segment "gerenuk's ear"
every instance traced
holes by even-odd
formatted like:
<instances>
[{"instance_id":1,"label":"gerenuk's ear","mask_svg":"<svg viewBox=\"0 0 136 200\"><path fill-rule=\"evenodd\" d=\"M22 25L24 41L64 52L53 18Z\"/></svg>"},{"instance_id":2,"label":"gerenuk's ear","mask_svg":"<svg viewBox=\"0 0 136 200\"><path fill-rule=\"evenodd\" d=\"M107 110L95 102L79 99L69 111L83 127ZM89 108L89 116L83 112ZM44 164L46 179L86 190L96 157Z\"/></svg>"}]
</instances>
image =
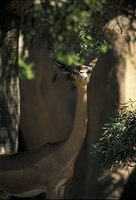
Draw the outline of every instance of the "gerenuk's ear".
<instances>
[{"instance_id":1,"label":"gerenuk's ear","mask_svg":"<svg viewBox=\"0 0 136 200\"><path fill-rule=\"evenodd\" d=\"M98 57L96 58L92 61L90 62L88 66L93 70L93 69L95 66L98 59Z\"/></svg>"},{"instance_id":2,"label":"gerenuk's ear","mask_svg":"<svg viewBox=\"0 0 136 200\"><path fill-rule=\"evenodd\" d=\"M55 64L56 68L57 68L62 71L66 73L72 73L72 69L73 67L61 61L55 61Z\"/></svg>"}]
</instances>

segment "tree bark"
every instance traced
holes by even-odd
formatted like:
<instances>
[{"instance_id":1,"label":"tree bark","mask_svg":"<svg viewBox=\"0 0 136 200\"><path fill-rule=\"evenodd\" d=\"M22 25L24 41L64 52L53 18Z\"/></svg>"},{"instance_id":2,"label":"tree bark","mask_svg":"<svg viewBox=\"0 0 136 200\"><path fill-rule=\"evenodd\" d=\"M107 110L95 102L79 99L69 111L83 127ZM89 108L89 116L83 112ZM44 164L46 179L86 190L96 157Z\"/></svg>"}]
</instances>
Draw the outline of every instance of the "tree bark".
<instances>
[{"instance_id":1,"label":"tree bark","mask_svg":"<svg viewBox=\"0 0 136 200\"><path fill-rule=\"evenodd\" d=\"M18 130L19 120L20 107L19 94L18 67L17 65L18 59L18 45L19 31L20 19L17 15L10 13L1 11L0 14L0 31L1 35L0 42L0 153L3 154L12 153L17 151Z\"/></svg>"},{"instance_id":2,"label":"tree bark","mask_svg":"<svg viewBox=\"0 0 136 200\"><path fill-rule=\"evenodd\" d=\"M0 154L6 154L13 153L17 151L18 141L18 132L20 112L20 103L19 90L18 67L18 44L20 25L20 16L29 9L33 2L33 0L7 0L3 1L0 1Z\"/></svg>"},{"instance_id":3,"label":"tree bark","mask_svg":"<svg viewBox=\"0 0 136 200\"><path fill-rule=\"evenodd\" d=\"M0 3L0 10L2 10L14 13L15 14L17 14L21 16L23 14L30 8L34 1L35 0L1 0Z\"/></svg>"}]
</instances>

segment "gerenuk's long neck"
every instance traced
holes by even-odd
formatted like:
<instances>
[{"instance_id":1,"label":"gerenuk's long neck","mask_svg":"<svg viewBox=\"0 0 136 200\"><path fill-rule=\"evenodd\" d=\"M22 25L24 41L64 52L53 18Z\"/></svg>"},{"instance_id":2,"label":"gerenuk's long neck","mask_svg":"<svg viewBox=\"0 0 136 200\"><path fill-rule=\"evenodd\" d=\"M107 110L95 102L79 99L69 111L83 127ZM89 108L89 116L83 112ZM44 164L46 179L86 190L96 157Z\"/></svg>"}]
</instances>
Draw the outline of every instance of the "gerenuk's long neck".
<instances>
[{"instance_id":1,"label":"gerenuk's long neck","mask_svg":"<svg viewBox=\"0 0 136 200\"><path fill-rule=\"evenodd\" d=\"M86 132L87 120L87 85L83 85L85 86L78 86L77 89L76 106L75 112L75 116L73 126L71 133L69 137L65 142L66 142L65 145L66 145L65 152L68 151L69 156L74 158L75 160L81 148L82 144L83 143Z\"/></svg>"}]
</instances>

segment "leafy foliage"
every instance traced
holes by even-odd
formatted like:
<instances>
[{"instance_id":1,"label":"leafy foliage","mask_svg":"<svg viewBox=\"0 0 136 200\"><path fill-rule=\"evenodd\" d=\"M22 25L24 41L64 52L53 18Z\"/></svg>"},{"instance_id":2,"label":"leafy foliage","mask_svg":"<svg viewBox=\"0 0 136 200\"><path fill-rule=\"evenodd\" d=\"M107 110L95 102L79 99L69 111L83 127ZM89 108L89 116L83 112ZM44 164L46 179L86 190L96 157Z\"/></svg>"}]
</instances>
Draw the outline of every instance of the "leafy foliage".
<instances>
[{"instance_id":1,"label":"leafy foliage","mask_svg":"<svg viewBox=\"0 0 136 200\"><path fill-rule=\"evenodd\" d=\"M60 60L66 63L73 65L79 65L85 63L86 58L90 58L90 55L94 57L102 53L106 53L108 49L112 47L112 42L115 35L114 30L111 31L108 27L108 22L115 17L119 15L125 14L126 16L130 16L131 12L126 12L130 7L129 3L125 0L119 2L111 0L110 1L104 0L97 1L95 0L77 0L79 1L71 0L36 0L32 8L29 13L25 15L22 25L22 31L24 38L25 48L29 50L30 49L35 48L36 43L41 44L47 49L48 49L51 57L56 60ZM133 6L131 6L131 11Z\"/></svg>"},{"instance_id":2,"label":"leafy foliage","mask_svg":"<svg viewBox=\"0 0 136 200\"><path fill-rule=\"evenodd\" d=\"M22 78L26 78L30 80L30 79L34 79L35 77L35 70L33 68L34 64L33 66L33 63L29 63L23 59L24 58L19 57L19 76Z\"/></svg>"},{"instance_id":3,"label":"leafy foliage","mask_svg":"<svg viewBox=\"0 0 136 200\"><path fill-rule=\"evenodd\" d=\"M111 46L111 41L114 37L113 36L115 35L114 31L104 27L102 27L97 24L92 20L91 24L90 24L87 26L81 26L81 30L79 34L81 42L80 43L81 51L82 53L86 52L87 53L88 51L89 55L91 53L99 54L102 53L106 53L109 48L110 50Z\"/></svg>"},{"instance_id":4,"label":"leafy foliage","mask_svg":"<svg viewBox=\"0 0 136 200\"><path fill-rule=\"evenodd\" d=\"M24 19L24 26L21 27L24 33L26 43L31 45L32 41L37 41L42 40L47 42L48 48L50 50L50 54L53 59L61 60L66 63L71 64L78 65L84 63L85 57L90 55L90 53L96 54L101 53L105 53L109 47L108 43L109 41L107 37L108 34L103 29L100 23L96 23L93 19L92 15L97 12L100 13L105 5L107 0L94 1L96 0L81 0L77 1L71 0L68 1L64 0L57 0L59 1L51 0L41 0L41 3L35 3L30 13Z\"/></svg>"},{"instance_id":5,"label":"leafy foliage","mask_svg":"<svg viewBox=\"0 0 136 200\"><path fill-rule=\"evenodd\" d=\"M120 111L116 114L115 118L110 119L110 122L104 125L103 129L103 133L102 136L97 143L92 145L92 151L100 162L105 170L109 169L113 169L120 166L120 165L124 167L126 166L130 166L132 162L136 162L135 157L136 159L136 110L134 106L134 102L130 101L126 104L121 106Z\"/></svg>"}]
</instances>

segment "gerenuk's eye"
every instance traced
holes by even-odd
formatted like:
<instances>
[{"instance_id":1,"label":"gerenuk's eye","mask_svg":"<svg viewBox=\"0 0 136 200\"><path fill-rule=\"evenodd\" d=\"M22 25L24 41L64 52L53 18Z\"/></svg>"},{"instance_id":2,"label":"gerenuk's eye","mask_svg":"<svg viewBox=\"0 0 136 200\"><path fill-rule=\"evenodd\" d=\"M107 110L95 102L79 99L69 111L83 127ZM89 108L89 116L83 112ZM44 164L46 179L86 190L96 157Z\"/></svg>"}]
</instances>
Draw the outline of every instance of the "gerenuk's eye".
<instances>
[{"instance_id":1,"label":"gerenuk's eye","mask_svg":"<svg viewBox=\"0 0 136 200\"><path fill-rule=\"evenodd\" d=\"M91 74L92 70L91 69L86 72L87 74Z\"/></svg>"}]
</instances>

